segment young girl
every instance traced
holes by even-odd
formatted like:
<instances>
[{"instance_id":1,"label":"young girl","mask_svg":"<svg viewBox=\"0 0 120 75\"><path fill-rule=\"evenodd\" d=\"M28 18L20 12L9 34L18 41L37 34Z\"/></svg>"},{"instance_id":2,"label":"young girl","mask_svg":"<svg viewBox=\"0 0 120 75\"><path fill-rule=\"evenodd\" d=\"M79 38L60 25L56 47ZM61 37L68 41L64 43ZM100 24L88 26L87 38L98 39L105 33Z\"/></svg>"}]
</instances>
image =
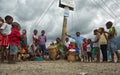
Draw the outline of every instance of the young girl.
<instances>
[{"instance_id":1,"label":"young girl","mask_svg":"<svg viewBox=\"0 0 120 75\"><path fill-rule=\"evenodd\" d=\"M87 43L88 45L87 40L85 37L83 40L84 44L83 42L83 49L82 53L83 61L84 63L87 59Z\"/></svg>"},{"instance_id":2,"label":"young girl","mask_svg":"<svg viewBox=\"0 0 120 75\"><path fill-rule=\"evenodd\" d=\"M40 51L39 50L39 41L37 40L35 40L35 43L31 45L30 52L31 58L38 57L42 56L41 55Z\"/></svg>"},{"instance_id":3,"label":"young girl","mask_svg":"<svg viewBox=\"0 0 120 75\"><path fill-rule=\"evenodd\" d=\"M86 42L88 42L87 46L87 50L88 60L89 63L91 60L91 63L93 58L92 57L91 49L92 51L91 43L91 39L87 39L89 40Z\"/></svg>"},{"instance_id":4,"label":"young girl","mask_svg":"<svg viewBox=\"0 0 120 75\"><path fill-rule=\"evenodd\" d=\"M20 25L16 22L13 22L12 25L12 30L10 36L9 45L10 43L10 58L8 62L10 64L15 64L16 63L16 59L18 51L18 47L20 46L20 42L21 36L19 31L20 29L19 30Z\"/></svg>"},{"instance_id":5,"label":"young girl","mask_svg":"<svg viewBox=\"0 0 120 75\"><path fill-rule=\"evenodd\" d=\"M76 55L76 47L74 42L70 42L70 45L68 47L69 51L68 49L68 53L67 58L69 62L71 62L75 61ZM71 58L72 58L72 59L71 60Z\"/></svg>"},{"instance_id":6,"label":"young girl","mask_svg":"<svg viewBox=\"0 0 120 75\"><path fill-rule=\"evenodd\" d=\"M99 41L100 48L102 52L103 58L103 62L107 62L107 44L108 40L104 30L104 28L100 27L102 28L98 28L100 29L98 30L100 34Z\"/></svg>"},{"instance_id":7,"label":"young girl","mask_svg":"<svg viewBox=\"0 0 120 75\"><path fill-rule=\"evenodd\" d=\"M37 33L38 33L37 29L34 29L33 34L33 38L32 36L33 40L33 43L35 43L35 40L38 40L38 36Z\"/></svg>"}]
</instances>

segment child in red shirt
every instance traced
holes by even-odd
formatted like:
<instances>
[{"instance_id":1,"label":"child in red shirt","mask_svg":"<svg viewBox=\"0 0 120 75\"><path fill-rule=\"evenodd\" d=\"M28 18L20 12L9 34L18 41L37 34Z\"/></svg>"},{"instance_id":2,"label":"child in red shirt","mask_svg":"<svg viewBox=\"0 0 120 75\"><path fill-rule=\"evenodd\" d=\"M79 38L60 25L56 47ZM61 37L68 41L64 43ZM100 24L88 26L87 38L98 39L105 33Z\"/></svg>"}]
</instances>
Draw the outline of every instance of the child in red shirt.
<instances>
[{"instance_id":1,"label":"child in red shirt","mask_svg":"<svg viewBox=\"0 0 120 75\"><path fill-rule=\"evenodd\" d=\"M13 22L12 27L11 33L10 36L10 43L9 41L10 47L10 59L8 63L11 64L15 64L16 58L18 51L18 46L20 46L20 40L21 36L19 30L20 30L20 26L17 22Z\"/></svg>"},{"instance_id":2,"label":"child in red shirt","mask_svg":"<svg viewBox=\"0 0 120 75\"><path fill-rule=\"evenodd\" d=\"M88 46L87 39L85 37L83 40L83 43L84 41L83 46L82 56L83 58L83 62L87 61L87 44Z\"/></svg>"}]
</instances>

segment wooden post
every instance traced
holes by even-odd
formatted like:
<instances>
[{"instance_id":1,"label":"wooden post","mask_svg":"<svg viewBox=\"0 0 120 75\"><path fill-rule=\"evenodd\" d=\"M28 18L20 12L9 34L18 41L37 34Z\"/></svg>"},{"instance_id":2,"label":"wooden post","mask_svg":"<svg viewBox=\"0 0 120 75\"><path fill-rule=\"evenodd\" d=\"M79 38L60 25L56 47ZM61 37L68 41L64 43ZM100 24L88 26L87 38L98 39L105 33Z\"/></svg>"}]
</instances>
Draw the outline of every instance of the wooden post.
<instances>
[{"instance_id":1,"label":"wooden post","mask_svg":"<svg viewBox=\"0 0 120 75\"><path fill-rule=\"evenodd\" d=\"M62 38L62 43L65 44L65 39L66 37L65 33L67 33L67 18L68 17L64 16L63 25L62 31L62 35L61 40Z\"/></svg>"},{"instance_id":2,"label":"wooden post","mask_svg":"<svg viewBox=\"0 0 120 75\"><path fill-rule=\"evenodd\" d=\"M73 12L74 8L74 0L59 0L59 7L64 8L65 9L64 16L63 26L62 31L62 35L61 39L63 44L65 44L65 40L66 36L65 34L67 31L67 19L69 16L69 10L72 10Z\"/></svg>"}]
</instances>

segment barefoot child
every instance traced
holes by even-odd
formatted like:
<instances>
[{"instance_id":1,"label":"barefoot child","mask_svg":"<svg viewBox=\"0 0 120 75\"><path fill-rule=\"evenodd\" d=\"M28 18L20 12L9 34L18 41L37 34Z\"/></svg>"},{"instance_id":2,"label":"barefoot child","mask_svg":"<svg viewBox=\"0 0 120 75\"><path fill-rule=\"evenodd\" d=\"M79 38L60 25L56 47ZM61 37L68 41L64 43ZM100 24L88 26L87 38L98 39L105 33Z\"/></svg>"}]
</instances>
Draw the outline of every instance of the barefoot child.
<instances>
[{"instance_id":1,"label":"barefoot child","mask_svg":"<svg viewBox=\"0 0 120 75\"><path fill-rule=\"evenodd\" d=\"M106 26L108 30L109 28L109 32L105 32L108 34L108 48L112 54L112 61L110 62L114 62L114 52L116 54L117 58L117 62L120 62L120 59L117 47L116 40L117 32L114 26L113 27L113 23L110 21L106 23Z\"/></svg>"},{"instance_id":2,"label":"barefoot child","mask_svg":"<svg viewBox=\"0 0 120 75\"><path fill-rule=\"evenodd\" d=\"M35 43L35 40L38 40L38 36L37 33L38 33L37 29L34 29L33 34L33 38L32 36L33 40L33 43Z\"/></svg>"},{"instance_id":3,"label":"barefoot child","mask_svg":"<svg viewBox=\"0 0 120 75\"><path fill-rule=\"evenodd\" d=\"M100 53L99 42L98 44L100 35L97 29L95 29L94 32L95 37L93 43L93 47L95 50L95 55L97 59L96 63L97 62L100 62Z\"/></svg>"},{"instance_id":4,"label":"barefoot child","mask_svg":"<svg viewBox=\"0 0 120 75\"><path fill-rule=\"evenodd\" d=\"M41 54L39 50L39 41L37 40L35 40L35 43L31 45L30 52L31 58L40 57L41 57Z\"/></svg>"},{"instance_id":5,"label":"barefoot child","mask_svg":"<svg viewBox=\"0 0 120 75\"><path fill-rule=\"evenodd\" d=\"M92 58L93 60L92 55L91 49L92 51L91 43L91 39L88 39L87 44L87 50L88 62L92 62Z\"/></svg>"},{"instance_id":6,"label":"barefoot child","mask_svg":"<svg viewBox=\"0 0 120 75\"><path fill-rule=\"evenodd\" d=\"M42 34L38 36L39 44L39 49L41 53L42 51L42 55L44 59L44 53L46 49L46 47L47 37L45 35L45 30L42 30L41 33Z\"/></svg>"},{"instance_id":7,"label":"barefoot child","mask_svg":"<svg viewBox=\"0 0 120 75\"><path fill-rule=\"evenodd\" d=\"M108 58L107 57L107 47L108 39L106 34L105 33L104 28L100 27L98 30L100 34L99 41L100 48L102 52L103 58L103 62L107 62Z\"/></svg>"},{"instance_id":8,"label":"barefoot child","mask_svg":"<svg viewBox=\"0 0 120 75\"><path fill-rule=\"evenodd\" d=\"M2 61L0 62L4 62L6 56L6 59L8 59L8 49L7 51L9 40L9 35L11 34L11 30L12 26L11 25L13 21L13 18L11 16L7 15L5 18L5 23L1 26L0 31L0 32L2 36L1 46L3 47L1 47L2 53Z\"/></svg>"},{"instance_id":9,"label":"barefoot child","mask_svg":"<svg viewBox=\"0 0 120 75\"><path fill-rule=\"evenodd\" d=\"M84 44L83 42L83 49L82 54L83 62L87 61L87 44L88 46L87 39L85 37L83 40Z\"/></svg>"},{"instance_id":10,"label":"barefoot child","mask_svg":"<svg viewBox=\"0 0 120 75\"><path fill-rule=\"evenodd\" d=\"M11 30L9 45L10 43L10 58L8 64L15 64L16 63L16 59L18 51L18 46L20 46L20 42L21 36L19 31L20 29L19 30L20 24L16 23L18 22L13 22L12 25L12 32Z\"/></svg>"}]
</instances>

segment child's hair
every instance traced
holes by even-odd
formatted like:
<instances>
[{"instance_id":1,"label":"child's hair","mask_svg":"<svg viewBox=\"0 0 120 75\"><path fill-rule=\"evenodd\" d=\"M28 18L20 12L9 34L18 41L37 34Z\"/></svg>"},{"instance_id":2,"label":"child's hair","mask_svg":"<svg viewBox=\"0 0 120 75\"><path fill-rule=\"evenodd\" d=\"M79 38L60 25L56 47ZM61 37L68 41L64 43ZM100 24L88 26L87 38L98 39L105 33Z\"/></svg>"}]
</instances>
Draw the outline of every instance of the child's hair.
<instances>
[{"instance_id":1,"label":"child's hair","mask_svg":"<svg viewBox=\"0 0 120 75\"><path fill-rule=\"evenodd\" d=\"M13 22L12 24L12 28L16 28L19 29L20 28L20 24L16 22Z\"/></svg>"},{"instance_id":2,"label":"child's hair","mask_svg":"<svg viewBox=\"0 0 120 75\"><path fill-rule=\"evenodd\" d=\"M98 28L100 29L104 32L105 31L103 27Z\"/></svg>"},{"instance_id":3,"label":"child's hair","mask_svg":"<svg viewBox=\"0 0 120 75\"><path fill-rule=\"evenodd\" d=\"M85 42L87 39L88 38L84 38L83 41Z\"/></svg>"},{"instance_id":4,"label":"child's hair","mask_svg":"<svg viewBox=\"0 0 120 75\"><path fill-rule=\"evenodd\" d=\"M5 18L5 21L7 21L11 19L13 19L13 17L9 15L8 14Z\"/></svg>"},{"instance_id":5,"label":"child's hair","mask_svg":"<svg viewBox=\"0 0 120 75\"><path fill-rule=\"evenodd\" d=\"M42 30L41 33L45 32L45 30Z\"/></svg>"},{"instance_id":6,"label":"child's hair","mask_svg":"<svg viewBox=\"0 0 120 75\"><path fill-rule=\"evenodd\" d=\"M80 32L76 32L76 34L80 34Z\"/></svg>"},{"instance_id":7,"label":"child's hair","mask_svg":"<svg viewBox=\"0 0 120 75\"><path fill-rule=\"evenodd\" d=\"M94 32L98 32L97 28L96 30L95 28Z\"/></svg>"},{"instance_id":8,"label":"child's hair","mask_svg":"<svg viewBox=\"0 0 120 75\"><path fill-rule=\"evenodd\" d=\"M92 40L90 39L88 39L88 43L91 43Z\"/></svg>"},{"instance_id":9,"label":"child's hair","mask_svg":"<svg viewBox=\"0 0 120 75\"><path fill-rule=\"evenodd\" d=\"M4 21L0 16L0 21L4 23Z\"/></svg>"},{"instance_id":10,"label":"child's hair","mask_svg":"<svg viewBox=\"0 0 120 75\"><path fill-rule=\"evenodd\" d=\"M111 26L114 24L110 21L109 21L105 24Z\"/></svg>"},{"instance_id":11,"label":"child's hair","mask_svg":"<svg viewBox=\"0 0 120 75\"><path fill-rule=\"evenodd\" d=\"M23 28L22 33L26 33L27 32L25 28L24 30Z\"/></svg>"},{"instance_id":12,"label":"child's hair","mask_svg":"<svg viewBox=\"0 0 120 75\"><path fill-rule=\"evenodd\" d=\"M33 32L37 32L39 30L35 29L34 30Z\"/></svg>"}]
</instances>

